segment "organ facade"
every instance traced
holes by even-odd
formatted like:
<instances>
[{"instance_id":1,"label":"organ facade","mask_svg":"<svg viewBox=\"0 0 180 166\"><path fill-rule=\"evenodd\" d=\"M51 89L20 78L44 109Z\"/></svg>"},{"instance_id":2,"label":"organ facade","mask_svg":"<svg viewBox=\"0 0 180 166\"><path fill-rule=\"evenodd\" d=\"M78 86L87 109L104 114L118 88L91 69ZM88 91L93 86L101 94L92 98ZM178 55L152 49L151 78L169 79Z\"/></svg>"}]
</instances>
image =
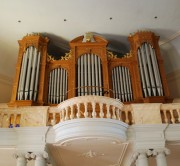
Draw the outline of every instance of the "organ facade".
<instances>
[{"instance_id":1,"label":"organ facade","mask_svg":"<svg viewBox=\"0 0 180 166\"><path fill-rule=\"evenodd\" d=\"M165 76L162 57L161 57L158 43L159 37L152 33L153 32L141 31L133 34L128 37L130 44L130 52L125 55L120 57L107 50L108 41L99 36L94 36L89 33L83 36L78 37L69 42L70 48L69 52L62 56L57 60L55 59L47 53L47 48L49 39L38 34L34 35L28 35L19 41L19 51L18 60L16 68L16 73L11 100L8 106L49 105L56 105L68 99L78 96L85 96L90 95L105 96L117 99L124 103L136 103L159 102L163 103L169 101L169 93Z\"/></svg>"}]
</instances>

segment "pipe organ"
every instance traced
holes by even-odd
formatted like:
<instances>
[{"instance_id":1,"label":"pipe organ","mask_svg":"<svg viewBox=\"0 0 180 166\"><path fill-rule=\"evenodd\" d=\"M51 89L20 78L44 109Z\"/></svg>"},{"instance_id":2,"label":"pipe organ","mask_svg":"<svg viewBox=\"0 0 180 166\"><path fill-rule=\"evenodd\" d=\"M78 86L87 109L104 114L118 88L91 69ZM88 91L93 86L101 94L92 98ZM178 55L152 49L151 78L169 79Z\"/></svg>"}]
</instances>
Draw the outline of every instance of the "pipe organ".
<instances>
[{"instance_id":1,"label":"pipe organ","mask_svg":"<svg viewBox=\"0 0 180 166\"><path fill-rule=\"evenodd\" d=\"M20 47L16 69L16 75L13 88L12 97L9 106L32 105L56 105L65 100L74 97L92 95L106 96L118 99L125 103L141 102L166 102L170 99L162 60L158 44L159 37L152 33L153 32L141 31L133 34L128 37L131 48L130 52L122 57L117 56L107 50L108 41L99 36L87 35L81 36L74 39L70 42L70 52L56 60L47 53L48 40L49 39L38 34L25 36L19 43Z\"/></svg>"}]
</instances>

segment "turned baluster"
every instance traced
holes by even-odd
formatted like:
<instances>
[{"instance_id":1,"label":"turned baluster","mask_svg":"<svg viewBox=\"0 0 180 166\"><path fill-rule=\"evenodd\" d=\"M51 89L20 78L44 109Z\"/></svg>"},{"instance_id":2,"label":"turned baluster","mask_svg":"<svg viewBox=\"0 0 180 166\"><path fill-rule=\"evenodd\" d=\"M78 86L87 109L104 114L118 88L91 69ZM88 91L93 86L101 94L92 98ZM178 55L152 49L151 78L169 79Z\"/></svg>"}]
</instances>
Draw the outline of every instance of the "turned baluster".
<instances>
[{"instance_id":1,"label":"turned baluster","mask_svg":"<svg viewBox=\"0 0 180 166\"><path fill-rule=\"evenodd\" d=\"M178 117L178 122L180 122L180 109L177 109Z\"/></svg>"},{"instance_id":2,"label":"turned baluster","mask_svg":"<svg viewBox=\"0 0 180 166\"><path fill-rule=\"evenodd\" d=\"M163 109L164 119L165 123L168 123L168 119L166 114L166 110Z\"/></svg>"},{"instance_id":3,"label":"turned baluster","mask_svg":"<svg viewBox=\"0 0 180 166\"><path fill-rule=\"evenodd\" d=\"M106 105L107 111L106 117L108 118L111 118L110 109L110 105L106 104L108 105Z\"/></svg>"},{"instance_id":4,"label":"turned baluster","mask_svg":"<svg viewBox=\"0 0 180 166\"><path fill-rule=\"evenodd\" d=\"M74 119L74 108L72 104L70 107L71 112L70 117L70 119Z\"/></svg>"},{"instance_id":5,"label":"turned baluster","mask_svg":"<svg viewBox=\"0 0 180 166\"><path fill-rule=\"evenodd\" d=\"M102 118L104 117L103 107L103 103L101 103L99 104L100 108L100 115L99 113L101 119Z\"/></svg>"},{"instance_id":6,"label":"turned baluster","mask_svg":"<svg viewBox=\"0 0 180 166\"><path fill-rule=\"evenodd\" d=\"M175 119L174 116L173 111L174 110L170 109L171 121L174 125L175 121Z\"/></svg>"},{"instance_id":7,"label":"turned baluster","mask_svg":"<svg viewBox=\"0 0 180 166\"><path fill-rule=\"evenodd\" d=\"M96 114L97 116L95 108L96 107L96 103L94 102L92 102L92 109L93 109L92 113L92 117L95 118L96 118Z\"/></svg>"},{"instance_id":8,"label":"turned baluster","mask_svg":"<svg viewBox=\"0 0 180 166\"><path fill-rule=\"evenodd\" d=\"M65 107L65 113L66 111L65 120L69 120L68 109L68 107Z\"/></svg>"},{"instance_id":9,"label":"turned baluster","mask_svg":"<svg viewBox=\"0 0 180 166\"><path fill-rule=\"evenodd\" d=\"M84 117L87 118L88 118L88 108L87 110L88 103L86 101L84 104L85 111L84 112Z\"/></svg>"},{"instance_id":10,"label":"turned baluster","mask_svg":"<svg viewBox=\"0 0 180 166\"><path fill-rule=\"evenodd\" d=\"M13 126L15 127L16 125L17 114L14 114Z\"/></svg>"},{"instance_id":11,"label":"turned baluster","mask_svg":"<svg viewBox=\"0 0 180 166\"><path fill-rule=\"evenodd\" d=\"M77 115L76 113L77 118L80 118L80 114L81 116L80 111L80 103L75 104L77 105Z\"/></svg>"},{"instance_id":12,"label":"turned baluster","mask_svg":"<svg viewBox=\"0 0 180 166\"><path fill-rule=\"evenodd\" d=\"M112 111L113 115L112 113L112 119L116 119L115 110L115 106L112 107Z\"/></svg>"},{"instance_id":13,"label":"turned baluster","mask_svg":"<svg viewBox=\"0 0 180 166\"><path fill-rule=\"evenodd\" d=\"M129 124L128 111L125 111L125 123Z\"/></svg>"},{"instance_id":14,"label":"turned baluster","mask_svg":"<svg viewBox=\"0 0 180 166\"><path fill-rule=\"evenodd\" d=\"M51 125L55 125L56 123L56 113L54 112L51 114L53 115L53 119L51 121Z\"/></svg>"}]
</instances>

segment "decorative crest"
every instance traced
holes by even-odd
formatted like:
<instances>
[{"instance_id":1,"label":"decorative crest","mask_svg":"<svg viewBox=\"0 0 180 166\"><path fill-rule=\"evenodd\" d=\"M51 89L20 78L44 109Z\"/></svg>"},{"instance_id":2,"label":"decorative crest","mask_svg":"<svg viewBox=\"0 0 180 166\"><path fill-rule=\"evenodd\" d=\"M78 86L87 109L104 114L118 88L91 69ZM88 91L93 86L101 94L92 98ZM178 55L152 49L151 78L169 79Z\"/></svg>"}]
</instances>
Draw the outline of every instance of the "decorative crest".
<instances>
[{"instance_id":1,"label":"decorative crest","mask_svg":"<svg viewBox=\"0 0 180 166\"><path fill-rule=\"evenodd\" d=\"M89 32L85 33L82 43L83 42L95 42L95 40L94 40L92 32Z\"/></svg>"}]
</instances>

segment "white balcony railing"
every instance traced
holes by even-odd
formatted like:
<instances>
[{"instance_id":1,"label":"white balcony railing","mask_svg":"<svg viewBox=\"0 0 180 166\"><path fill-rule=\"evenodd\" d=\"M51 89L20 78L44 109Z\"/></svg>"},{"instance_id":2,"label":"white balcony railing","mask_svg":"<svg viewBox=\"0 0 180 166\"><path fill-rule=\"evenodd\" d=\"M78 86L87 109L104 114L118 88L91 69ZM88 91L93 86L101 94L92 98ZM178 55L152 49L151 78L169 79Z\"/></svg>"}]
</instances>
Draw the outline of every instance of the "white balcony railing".
<instances>
[{"instance_id":1,"label":"white balcony railing","mask_svg":"<svg viewBox=\"0 0 180 166\"><path fill-rule=\"evenodd\" d=\"M160 120L156 121L151 121L150 120L151 124L156 123L164 123L175 124L180 123L180 103L160 104L157 108L157 104L149 103L148 105L143 103L139 104L132 104L124 105L118 100L112 98L101 96L80 96L73 98L69 99L61 103L57 107L38 106L26 107L28 106L11 108L5 107L0 105L0 128L24 127L33 126L39 126L54 125L61 122L69 120L84 118L96 118L113 119L121 121L126 123L130 125L134 124L145 123L150 123L146 120L155 118ZM140 119L142 118L141 123L138 119ZM157 109L155 111L155 104ZM148 108L151 107L151 109ZM137 120L137 114L138 118Z\"/></svg>"},{"instance_id":2,"label":"white balcony railing","mask_svg":"<svg viewBox=\"0 0 180 166\"><path fill-rule=\"evenodd\" d=\"M106 118L120 120L121 122L122 118L122 114L121 113L123 105L119 100L116 100L112 98L101 96L94 96L88 95L90 96L81 96L72 98L61 103L56 107L52 107L49 109L49 113L50 121L51 125L53 125L63 121L75 119L84 118Z\"/></svg>"}]
</instances>

